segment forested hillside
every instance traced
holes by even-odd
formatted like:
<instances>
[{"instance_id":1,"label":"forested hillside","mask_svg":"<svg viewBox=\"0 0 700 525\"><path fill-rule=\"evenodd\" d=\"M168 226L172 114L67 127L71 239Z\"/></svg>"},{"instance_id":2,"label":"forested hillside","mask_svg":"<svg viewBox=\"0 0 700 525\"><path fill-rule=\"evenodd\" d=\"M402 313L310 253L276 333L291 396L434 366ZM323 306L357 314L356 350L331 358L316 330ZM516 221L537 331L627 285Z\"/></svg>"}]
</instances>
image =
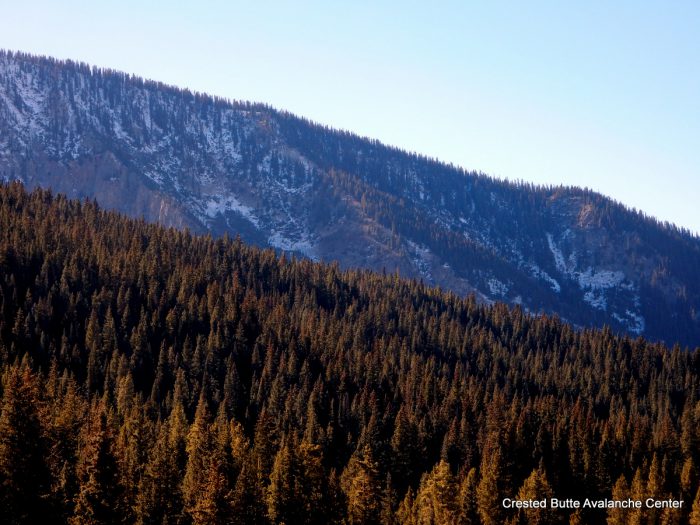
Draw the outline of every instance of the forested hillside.
<instances>
[{"instance_id":1,"label":"forested hillside","mask_svg":"<svg viewBox=\"0 0 700 525\"><path fill-rule=\"evenodd\" d=\"M18 183L0 187L0 511L4 523L285 523L466 524L541 523L700 523L700 350L685 351L597 330L576 331L555 317L533 317L500 304L489 306L400 277L287 258L225 238L197 236L104 211L91 202L70 200L39 189L29 193ZM515 511L501 507L503 497L674 498L686 501L681 510Z\"/></svg>"},{"instance_id":2,"label":"forested hillside","mask_svg":"<svg viewBox=\"0 0 700 525\"><path fill-rule=\"evenodd\" d=\"M555 314L578 327L610 327L615 332L688 347L700 345L700 238L685 229L659 222L593 191L579 188L547 187L504 181L323 126L261 104L227 100L80 63L0 51L0 181L22 180L27 187L44 187L77 198L95 198L102 207L200 233L240 235L244 242L326 262L338 261L342 269L360 268L399 274L466 296L473 292L481 303L505 302L534 313Z\"/></svg>"}]
</instances>

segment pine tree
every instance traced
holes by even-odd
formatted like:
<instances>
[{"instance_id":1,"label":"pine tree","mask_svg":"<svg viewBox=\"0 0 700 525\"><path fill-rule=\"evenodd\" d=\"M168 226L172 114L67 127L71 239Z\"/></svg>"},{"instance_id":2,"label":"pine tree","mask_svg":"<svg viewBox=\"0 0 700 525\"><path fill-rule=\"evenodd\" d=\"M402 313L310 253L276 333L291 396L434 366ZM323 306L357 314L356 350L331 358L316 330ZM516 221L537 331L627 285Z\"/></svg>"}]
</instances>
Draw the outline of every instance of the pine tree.
<instances>
[{"instance_id":1,"label":"pine tree","mask_svg":"<svg viewBox=\"0 0 700 525\"><path fill-rule=\"evenodd\" d=\"M79 475L80 485L75 504L74 514L70 521L74 525L118 524L122 522L121 488L118 483L117 463L113 451L114 446L104 407L97 407L93 412L88 440L81 454L80 461Z\"/></svg>"},{"instance_id":2,"label":"pine tree","mask_svg":"<svg viewBox=\"0 0 700 525\"><path fill-rule=\"evenodd\" d=\"M700 525L700 487L696 493L688 520L689 525Z\"/></svg>"},{"instance_id":3,"label":"pine tree","mask_svg":"<svg viewBox=\"0 0 700 525\"><path fill-rule=\"evenodd\" d=\"M641 472L641 468L637 468L630 487L629 495L630 499L643 501L647 497L645 491L645 484ZM641 525L644 521L644 509L634 509L627 512L628 525Z\"/></svg>"},{"instance_id":4,"label":"pine tree","mask_svg":"<svg viewBox=\"0 0 700 525\"><path fill-rule=\"evenodd\" d=\"M584 525L585 522L583 516L581 509L578 509L571 514L570 513L569 520L569 525Z\"/></svg>"},{"instance_id":5,"label":"pine tree","mask_svg":"<svg viewBox=\"0 0 700 525\"><path fill-rule=\"evenodd\" d=\"M394 431L391 440L391 457L393 478L398 481L397 488L403 491L411 480L411 474L413 470L418 447L417 430L414 424L406 414L406 410L402 405L397 414L394 423Z\"/></svg>"},{"instance_id":6,"label":"pine tree","mask_svg":"<svg viewBox=\"0 0 700 525\"><path fill-rule=\"evenodd\" d=\"M663 490L662 481L660 473L660 467L657 455L654 453L649 469L646 485L645 496L659 499L663 499ZM655 523L659 520L660 510L653 508L645 510L645 520L649 523Z\"/></svg>"},{"instance_id":7,"label":"pine tree","mask_svg":"<svg viewBox=\"0 0 700 525\"><path fill-rule=\"evenodd\" d=\"M0 514L5 523L52 522L46 500L50 489L50 474L47 463L48 451L38 414L39 397L36 389L34 376L27 370L12 367L5 381L0 418Z\"/></svg>"},{"instance_id":8,"label":"pine tree","mask_svg":"<svg viewBox=\"0 0 700 525\"><path fill-rule=\"evenodd\" d=\"M540 465L538 468L533 470L528 478L525 480L518 493L517 499L522 500L540 500L544 499L548 501L553 497L553 492L549 484L544 468ZM552 510L548 508L532 508L530 509L521 509L521 516L524 515L526 523L533 525L548 525L555 522L555 517Z\"/></svg>"},{"instance_id":9,"label":"pine tree","mask_svg":"<svg viewBox=\"0 0 700 525\"><path fill-rule=\"evenodd\" d=\"M275 457L270 478L270 484L267 490L266 498L269 519L274 523L296 523L299 518L300 502L296 501L298 497L292 454L289 447L285 442L279 450Z\"/></svg>"},{"instance_id":10,"label":"pine tree","mask_svg":"<svg viewBox=\"0 0 700 525\"><path fill-rule=\"evenodd\" d=\"M181 479L181 472L177 462L177 454L173 454L170 438L171 430L169 424L165 423L160 428L154 445L139 484L136 507L137 524L181 523L183 519L182 495L180 483Z\"/></svg>"},{"instance_id":11,"label":"pine tree","mask_svg":"<svg viewBox=\"0 0 700 525\"><path fill-rule=\"evenodd\" d=\"M229 486L229 481L220 463L216 461L212 461L209 466L207 477L200 495L195 504L190 511L193 525L216 525L228 522L233 511L230 499L231 497L231 490Z\"/></svg>"},{"instance_id":12,"label":"pine tree","mask_svg":"<svg viewBox=\"0 0 700 525\"><path fill-rule=\"evenodd\" d=\"M187 433L187 463L182 486L184 500L186 512L192 514L198 502L201 498L206 484L209 470L209 462L211 451L211 445L208 409L203 395L200 395L194 420Z\"/></svg>"},{"instance_id":13,"label":"pine tree","mask_svg":"<svg viewBox=\"0 0 700 525\"><path fill-rule=\"evenodd\" d=\"M116 442L116 452L119 475L119 483L123 490L128 521L134 521L133 509L137 508L137 501L140 481L144 475L144 469L148 462L148 453L155 439L152 426L145 413L142 404L138 398L135 403L131 404L131 408L120 427Z\"/></svg>"},{"instance_id":14,"label":"pine tree","mask_svg":"<svg viewBox=\"0 0 700 525\"><path fill-rule=\"evenodd\" d=\"M87 368L87 386L90 392L97 392L102 384L103 379L104 353L102 349L101 329L97 309L93 307L85 332L85 347L88 353Z\"/></svg>"},{"instance_id":15,"label":"pine tree","mask_svg":"<svg viewBox=\"0 0 700 525\"><path fill-rule=\"evenodd\" d=\"M229 424L229 428L231 452L233 463L234 474L237 475L240 471L246 458L250 452L250 447L249 442L245 435L243 427L241 424L233 420L231 420Z\"/></svg>"},{"instance_id":16,"label":"pine tree","mask_svg":"<svg viewBox=\"0 0 700 525\"><path fill-rule=\"evenodd\" d=\"M48 423L48 433L50 444L50 450L48 456L50 467L52 473L55 508L58 520L64 523L72 516L74 503L78 490L78 481L76 471L77 456L79 447L81 428L88 412L87 402L77 390L75 382L65 374L60 378L56 378L56 383L47 389L46 395L52 402L45 405L43 411L44 421Z\"/></svg>"},{"instance_id":17,"label":"pine tree","mask_svg":"<svg viewBox=\"0 0 700 525\"><path fill-rule=\"evenodd\" d=\"M329 523L334 519L333 502L334 496L330 493L332 489L323 465L323 451L320 445L302 441L300 445L295 447L295 460L297 476L296 482L297 502L301 509L303 517L300 523L314 524Z\"/></svg>"},{"instance_id":18,"label":"pine tree","mask_svg":"<svg viewBox=\"0 0 700 525\"><path fill-rule=\"evenodd\" d=\"M612 494L611 499L616 500L626 500L629 496L629 490L627 481L624 475L621 475L616 482L612 490ZM608 509L607 524L610 525L627 525L628 511L630 510L618 508Z\"/></svg>"},{"instance_id":19,"label":"pine tree","mask_svg":"<svg viewBox=\"0 0 700 525\"><path fill-rule=\"evenodd\" d=\"M500 447L496 446L490 454L484 456L480 469L481 477L476 491L478 509L479 515L484 525L499 525L503 520L503 511L501 505L501 501L502 495L501 491L502 475L502 464Z\"/></svg>"},{"instance_id":20,"label":"pine tree","mask_svg":"<svg viewBox=\"0 0 700 525\"><path fill-rule=\"evenodd\" d=\"M692 489L698 479L698 477L692 457L688 457L684 462L681 472L681 477L680 482L683 499L688 500L692 497Z\"/></svg>"},{"instance_id":21,"label":"pine tree","mask_svg":"<svg viewBox=\"0 0 700 525\"><path fill-rule=\"evenodd\" d=\"M397 510L396 515L397 522L402 525L419 525L416 517L415 500L413 490L409 487Z\"/></svg>"},{"instance_id":22,"label":"pine tree","mask_svg":"<svg viewBox=\"0 0 700 525\"><path fill-rule=\"evenodd\" d=\"M430 473L422 479L416 498L416 511L418 523L422 525L435 525L455 522L458 518L457 496L458 492L456 480L450 471L449 465L445 460L441 460Z\"/></svg>"},{"instance_id":23,"label":"pine tree","mask_svg":"<svg viewBox=\"0 0 700 525\"><path fill-rule=\"evenodd\" d=\"M391 478L391 474L388 474L382 491L381 502L380 521L381 525L397 525L394 509L396 504L396 493Z\"/></svg>"},{"instance_id":24,"label":"pine tree","mask_svg":"<svg viewBox=\"0 0 700 525\"><path fill-rule=\"evenodd\" d=\"M348 508L347 514L350 524L374 524L379 523L381 494L381 482L379 476L378 465L374 459L372 451L368 445L360 452L356 452L350 460L346 469L343 473L342 480L343 489L346 495Z\"/></svg>"},{"instance_id":25,"label":"pine tree","mask_svg":"<svg viewBox=\"0 0 700 525\"><path fill-rule=\"evenodd\" d=\"M460 522L466 525L478 525L480 521L478 516L477 495L478 474L475 468L470 468L460 485L458 504L459 510Z\"/></svg>"},{"instance_id":26,"label":"pine tree","mask_svg":"<svg viewBox=\"0 0 700 525\"><path fill-rule=\"evenodd\" d=\"M231 513L232 523L236 525L259 525L268 523L267 512L265 505L265 501L264 488L260 469L254 464L252 455L248 455L237 478L231 499L232 512Z\"/></svg>"},{"instance_id":27,"label":"pine tree","mask_svg":"<svg viewBox=\"0 0 700 525\"><path fill-rule=\"evenodd\" d=\"M659 521L659 525L680 525L683 517L681 511L678 509L666 508L661 510ZM670 494L664 499L672 499L672 496Z\"/></svg>"}]
</instances>

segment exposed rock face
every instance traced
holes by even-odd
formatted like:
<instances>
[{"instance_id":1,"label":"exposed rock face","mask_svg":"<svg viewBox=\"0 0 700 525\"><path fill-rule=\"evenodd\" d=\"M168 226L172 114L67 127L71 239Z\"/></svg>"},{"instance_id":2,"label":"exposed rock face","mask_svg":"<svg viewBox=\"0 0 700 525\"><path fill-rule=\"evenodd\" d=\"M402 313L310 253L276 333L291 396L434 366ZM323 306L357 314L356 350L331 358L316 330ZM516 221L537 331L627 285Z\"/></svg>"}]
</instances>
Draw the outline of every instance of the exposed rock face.
<instances>
[{"instance_id":1,"label":"exposed rock face","mask_svg":"<svg viewBox=\"0 0 700 525\"><path fill-rule=\"evenodd\" d=\"M505 301L535 311L555 313L579 326L610 325L618 331L692 345L700 344L700 240L688 232L659 223L595 193L574 188L543 188L502 182L390 148L376 142L325 128L264 106L224 101L86 65L0 52L0 178L51 188L73 197L95 198L102 206L171 226L205 233L239 235L249 242L345 266L400 273L464 294L474 292L484 301Z\"/></svg>"},{"instance_id":2,"label":"exposed rock face","mask_svg":"<svg viewBox=\"0 0 700 525\"><path fill-rule=\"evenodd\" d=\"M93 156L64 162L38 155L27 162L24 168L23 181L29 186L47 187L70 196L95 198L103 207L119 210L132 216L143 217L149 221L162 223L166 225L181 228L188 226L203 231L201 227L173 197L163 192L120 162L111 152L103 152Z\"/></svg>"}]
</instances>

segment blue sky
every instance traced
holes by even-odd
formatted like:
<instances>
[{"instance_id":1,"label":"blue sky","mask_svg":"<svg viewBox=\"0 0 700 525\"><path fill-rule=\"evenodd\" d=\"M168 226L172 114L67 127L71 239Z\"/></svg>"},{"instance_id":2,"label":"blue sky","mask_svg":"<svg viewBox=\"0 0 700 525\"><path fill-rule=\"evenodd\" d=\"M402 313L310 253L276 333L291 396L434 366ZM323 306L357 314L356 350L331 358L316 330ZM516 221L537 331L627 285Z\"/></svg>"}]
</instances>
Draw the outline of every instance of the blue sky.
<instances>
[{"instance_id":1,"label":"blue sky","mask_svg":"<svg viewBox=\"0 0 700 525\"><path fill-rule=\"evenodd\" d=\"M700 2L624 1L551 2L447 1L429 7L427 2L230 1L166 2L61 1L5 2L0 20L0 47L83 61L226 97L267 103L334 127L345 129L504 179L590 187L649 214L700 233Z\"/></svg>"}]
</instances>

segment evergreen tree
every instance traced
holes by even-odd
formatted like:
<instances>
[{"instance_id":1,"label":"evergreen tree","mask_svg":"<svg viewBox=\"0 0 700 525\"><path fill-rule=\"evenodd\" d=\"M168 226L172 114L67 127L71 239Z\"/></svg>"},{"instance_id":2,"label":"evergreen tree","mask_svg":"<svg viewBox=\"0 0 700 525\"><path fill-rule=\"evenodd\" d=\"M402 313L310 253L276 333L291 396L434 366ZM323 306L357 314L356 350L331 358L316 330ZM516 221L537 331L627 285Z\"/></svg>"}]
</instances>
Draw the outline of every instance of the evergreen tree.
<instances>
[{"instance_id":1,"label":"evergreen tree","mask_svg":"<svg viewBox=\"0 0 700 525\"><path fill-rule=\"evenodd\" d=\"M187 435L187 463L182 486L185 508L188 513L192 514L202 496L208 481L209 461L211 450L211 438L208 420L208 409L203 395L200 395L194 420ZM218 479L211 481L217 483Z\"/></svg>"},{"instance_id":2,"label":"evergreen tree","mask_svg":"<svg viewBox=\"0 0 700 525\"><path fill-rule=\"evenodd\" d=\"M441 460L421 482L416 499L416 511L418 523L422 525L434 525L457 522L459 514L457 504L458 489L456 481L450 470L449 464L445 460Z\"/></svg>"},{"instance_id":3,"label":"evergreen tree","mask_svg":"<svg viewBox=\"0 0 700 525\"><path fill-rule=\"evenodd\" d=\"M479 515L484 525L499 525L503 520L503 511L501 505L501 495L502 479L503 473L500 447L495 446L490 454L484 456L480 470L481 477L476 491L477 503Z\"/></svg>"},{"instance_id":4,"label":"evergreen tree","mask_svg":"<svg viewBox=\"0 0 700 525\"><path fill-rule=\"evenodd\" d=\"M79 475L80 487L76 498L74 514L70 522L76 525L118 524L122 522L123 508L121 498L122 490L118 483L117 463L113 451L113 439L107 423L107 415L104 407L96 407L93 411L92 420L89 427L89 436L80 456Z\"/></svg>"},{"instance_id":5,"label":"evergreen tree","mask_svg":"<svg viewBox=\"0 0 700 525\"><path fill-rule=\"evenodd\" d=\"M314 524L332 523L336 518L334 500L336 496L331 492L338 489L335 485L328 482L328 478L323 463L323 451L320 445L303 441L300 445L296 447L295 460L297 473L297 504L300 508L303 516L299 523Z\"/></svg>"},{"instance_id":6,"label":"evergreen tree","mask_svg":"<svg viewBox=\"0 0 700 525\"><path fill-rule=\"evenodd\" d=\"M265 505L264 487L260 470L253 462L252 456L247 456L246 460L243 465L237 479L231 499L231 504L232 508L231 515L232 523L236 525L260 525L268 523L267 512Z\"/></svg>"},{"instance_id":7,"label":"evergreen tree","mask_svg":"<svg viewBox=\"0 0 700 525\"><path fill-rule=\"evenodd\" d=\"M139 485L136 508L137 524L183 523L182 513L181 472L177 463L177 457L170 444L170 426L166 423L161 426Z\"/></svg>"},{"instance_id":8,"label":"evergreen tree","mask_svg":"<svg viewBox=\"0 0 700 525\"><path fill-rule=\"evenodd\" d=\"M689 525L700 525L700 487L696 494L694 499L689 517L689 522L688 520Z\"/></svg>"},{"instance_id":9,"label":"evergreen tree","mask_svg":"<svg viewBox=\"0 0 700 525\"><path fill-rule=\"evenodd\" d=\"M572 513L569 517L569 525L584 525L585 522L580 509L578 509Z\"/></svg>"},{"instance_id":10,"label":"evergreen tree","mask_svg":"<svg viewBox=\"0 0 700 525\"><path fill-rule=\"evenodd\" d=\"M550 486L545 472L542 466L532 471L530 475L524 482L517 495L518 500L544 500L549 501L553 496L553 492ZM555 522L554 512L548 508L532 508L528 509L521 509L521 516L524 516L524 522L532 525L548 525Z\"/></svg>"},{"instance_id":11,"label":"evergreen tree","mask_svg":"<svg viewBox=\"0 0 700 525\"><path fill-rule=\"evenodd\" d=\"M660 467L657 455L654 453L649 469L645 491L646 497L652 497L658 499L662 499L664 494L660 472ZM658 522L660 513L659 509L652 508L645 511L645 518L647 522L652 523Z\"/></svg>"},{"instance_id":12,"label":"evergreen tree","mask_svg":"<svg viewBox=\"0 0 700 525\"><path fill-rule=\"evenodd\" d=\"M381 496L380 525L396 525L397 523L395 515L396 499L396 492L392 483L391 477L388 473Z\"/></svg>"},{"instance_id":13,"label":"evergreen tree","mask_svg":"<svg viewBox=\"0 0 700 525\"><path fill-rule=\"evenodd\" d=\"M275 456L266 497L269 519L274 523L295 523L301 518L298 514L300 510L296 485L294 461L288 445L284 443Z\"/></svg>"},{"instance_id":14,"label":"evergreen tree","mask_svg":"<svg viewBox=\"0 0 700 525\"><path fill-rule=\"evenodd\" d=\"M0 418L0 513L4 522L11 524L48 522L52 521L48 500L51 484L50 473L47 463L48 451L38 412L39 398L36 388L34 376L27 369L11 368L5 379Z\"/></svg>"},{"instance_id":15,"label":"evergreen tree","mask_svg":"<svg viewBox=\"0 0 700 525\"><path fill-rule=\"evenodd\" d=\"M687 457L683 464L680 482L682 494L684 500L690 500L692 497L692 490L698 479L698 477L692 457Z\"/></svg>"},{"instance_id":16,"label":"evergreen tree","mask_svg":"<svg viewBox=\"0 0 700 525\"><path fill-rule=\"evenodd\" d=\"M616 482L612 490L611 499L623 501L629 498L629 490L626 478L622 474ZM629 511L626 509L616 508L608 509L607 524L610 525L626 525Z\"/></svg>"},{"instance_id":17,"label":"evergreen tree","mask_svg":"<svg viewBox=\"0 0 700 525\"><path fill-rule=\"evenodd\" d=\"M637 468L630 487L630 499L644 501L646 498L645 484L641 472L641 468ZM644 509L634 509L629 511L628 512L628 525L640 525L644 523Z\"/></svg>"},{"instance_id":18,"label":"evergreen tree","mask_svg":"<svg viewBox=\"0 0 700 525\"><path fill-rule=\"evenodd\" d=\"M215 525L230 522L233 509L231 503L231 490L229 486L229 481L220 463L212 461L209 466L207 478L202 489L199 497L190 511L193 525Z\"/></svg>"},{"instance_id":19,"label":"evergreen tree","mask_svg":"<svg viewBox=\"0 0 700 525\"><path fill-rule=\"evenodd\" d=\"M417 516L416 518L415 500L413 490L409 488L400 504L396 514L397 522L403 525L418 525Z\"/></svg>"},{"instance_id":20,"label":"evergreen tree","mask_svg":"<svg viewBox=\"0 0 700 525\"><path fill-rule=\"evenodd\" d=\"M350 524L374 524L379 522L381 507L381 484L378 465L374 459L372 451L368 445L360 452L356 452L350 460L342 477L343 489L346 495L348 508L347 514Z\"/></svg>"},{"instance_id":21,"label":"evergreen tree","mask_svg":"<svg viewBox=\"0 0 700 525\"><path fill-rule=\"evenodd\" d=\"M470 468L460 485L458 505L459 509L460 522L466 525L478 525L479 521L477 501L477 492L478 476L475 468Z\"/></svg>"}]
</instances>

